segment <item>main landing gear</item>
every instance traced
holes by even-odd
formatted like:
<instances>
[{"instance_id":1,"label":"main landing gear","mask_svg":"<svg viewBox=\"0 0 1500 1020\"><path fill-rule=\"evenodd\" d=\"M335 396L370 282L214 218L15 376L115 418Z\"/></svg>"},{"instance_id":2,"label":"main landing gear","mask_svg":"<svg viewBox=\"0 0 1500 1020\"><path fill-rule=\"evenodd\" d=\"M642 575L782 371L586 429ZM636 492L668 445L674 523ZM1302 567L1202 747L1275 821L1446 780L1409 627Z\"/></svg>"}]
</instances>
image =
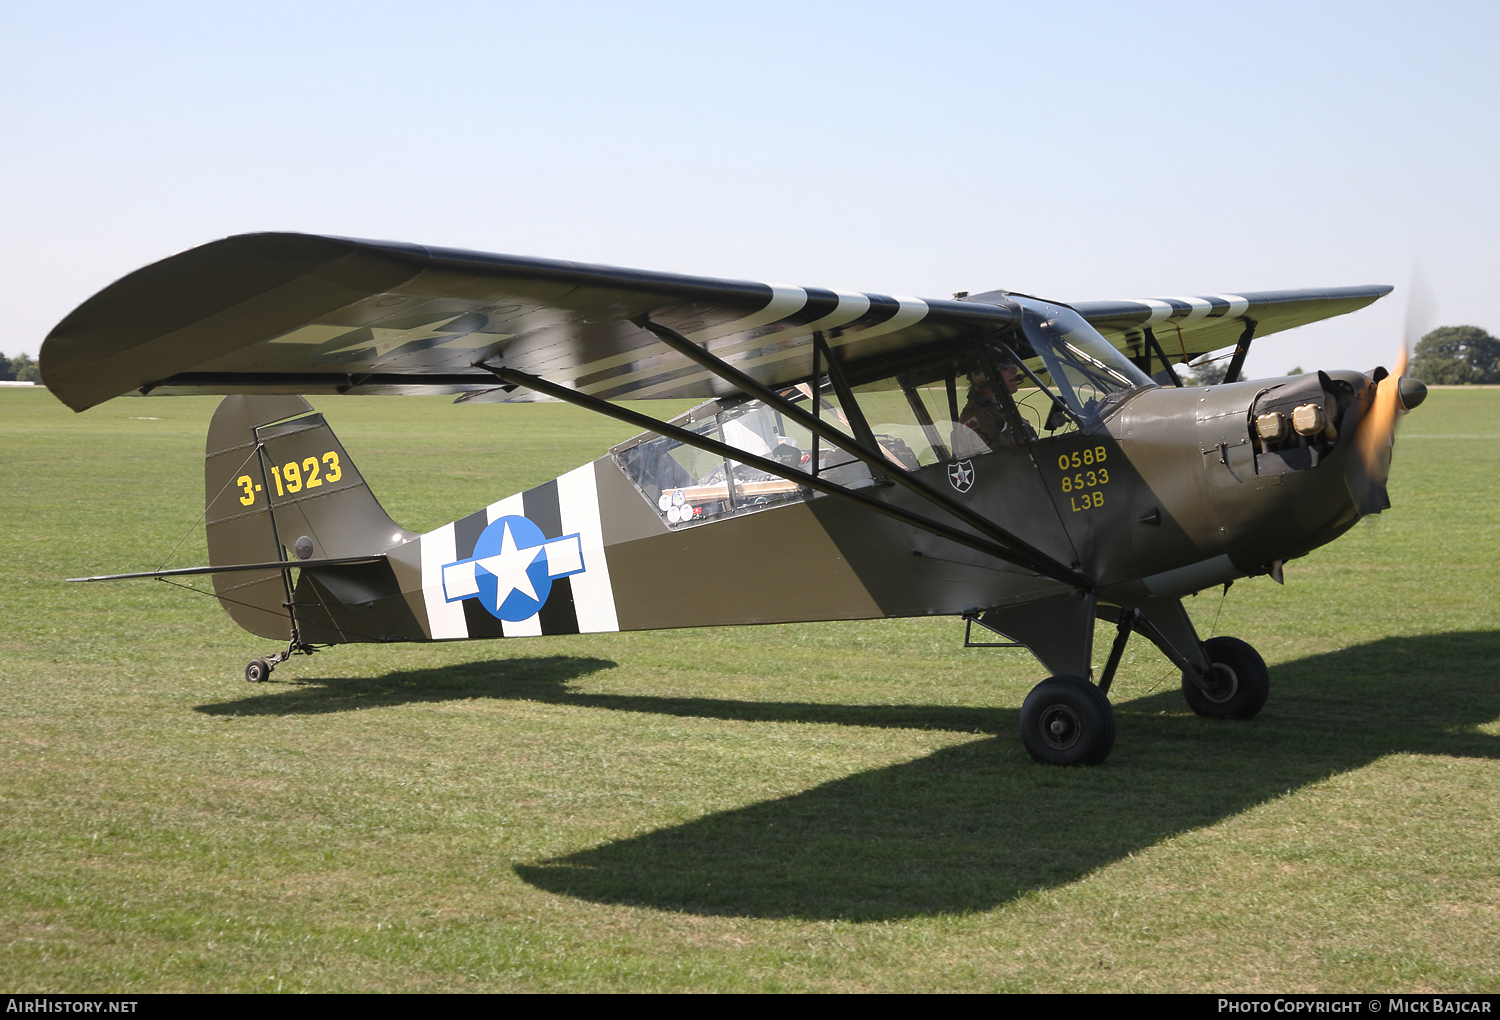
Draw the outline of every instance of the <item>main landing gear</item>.
<instances>
[{"instance_id":1,"label":"main landing gear","mask_svg":"<svg viewBox=\"0 0 1500 1020\"><path fill-rule=\"evenodd\" d=\"M1031 612L1032 607L966 614L965 647L1026 647L1057 674L1038 684L1025 699L1019 717L1022 742L1035 762L1054 765L1098 765L1111 753L1116 737L1116 718L1107 696L1132 630L1146 636L1182 673L1182 687L1188 704L1199 716L1221 719L1252 719L1265 704L1269 691L1269 673L1261 656L1247 643L1234 637L1217 637L1201 642L1179 599L1149 599L1131 608L1097 605L1092 599L1075 601L1065 598L1039 604L1047 612ZM1093 623L1096 618L1116 623L1117 633L1097 685L1086 680L1093 644ZM972 641L972 626L975 622L1000 635L1018 638L1006 643Z\"/></svg>"}]
</instances>

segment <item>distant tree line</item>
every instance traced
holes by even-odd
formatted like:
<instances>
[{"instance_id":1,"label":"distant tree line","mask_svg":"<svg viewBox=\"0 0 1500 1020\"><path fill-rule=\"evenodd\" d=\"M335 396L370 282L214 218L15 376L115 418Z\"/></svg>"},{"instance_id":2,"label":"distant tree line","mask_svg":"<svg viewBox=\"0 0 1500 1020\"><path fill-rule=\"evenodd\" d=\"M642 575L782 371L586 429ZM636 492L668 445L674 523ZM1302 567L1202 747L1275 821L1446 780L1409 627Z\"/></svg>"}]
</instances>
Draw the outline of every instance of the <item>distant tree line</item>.
<instances>
[{"instance_id":1,"label":"distant tree line","mask_svg":"<svg viewBox=\"0 0 1500 1020\"><path fill-rule=\"evenodd\" d=\"M1408 374L1432 385L1455 385L1500 384L1500 341L1481 328L1469 325L1439 327L1424 335L1416 346Z\"/></svg>"},{"instance_id":2,"label":"distant tree line","mask_svg":"<svg viewBox=\"0 0 1500 1020\"><path fill-rule=\"evenodd\" d=\"M9 358L0 353L0 381L18 381L40 383L41 378L38 364L25 353L21 353L13 357Z\"/></svg>"}]
</instances>

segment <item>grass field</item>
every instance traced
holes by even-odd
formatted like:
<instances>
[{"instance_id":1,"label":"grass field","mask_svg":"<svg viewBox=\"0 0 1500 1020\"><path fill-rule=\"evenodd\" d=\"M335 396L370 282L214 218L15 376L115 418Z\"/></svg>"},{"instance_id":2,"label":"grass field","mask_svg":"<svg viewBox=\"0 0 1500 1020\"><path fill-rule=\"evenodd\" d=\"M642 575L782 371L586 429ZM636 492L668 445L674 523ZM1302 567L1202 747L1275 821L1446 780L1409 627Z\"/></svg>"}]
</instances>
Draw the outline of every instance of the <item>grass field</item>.
<instances>
[{"instance_id":1,"label":"grass field","mask_svg":"<svg viewBox=\"0 0 1500 1020\"><path fill-rule=\"evenodd\" d=\"M66 586L63 576L154 568L197 518L210 398L121 399L75 416L43 391L0 390L0 513L3 517L0 746L0 987L18 990L1500 990L1500 655L1497 469L1500 392L1437 391L1403 424L1389 512L1289 568L1284 589L1262 578L1188 600L1201 629L1251 640L1271 663L1272 699L1252 723L1204 722L1188 712L1169 664L1137 639L1114 686L1120 739L1103 768L1063 770L1032 765L1015 735L1018 706L1043 672L1025 653L965 650L954 620L889 621L331 650L284 666L262 687L241 680L243 662L271 646L236 629L212 599L149 581ZM557 404L463 406L422 398L315 398L393 517L421 532L592 458L626 433ZM172 558L173 566L204 562L200 530Z\"/></svg>"}]
</instances>

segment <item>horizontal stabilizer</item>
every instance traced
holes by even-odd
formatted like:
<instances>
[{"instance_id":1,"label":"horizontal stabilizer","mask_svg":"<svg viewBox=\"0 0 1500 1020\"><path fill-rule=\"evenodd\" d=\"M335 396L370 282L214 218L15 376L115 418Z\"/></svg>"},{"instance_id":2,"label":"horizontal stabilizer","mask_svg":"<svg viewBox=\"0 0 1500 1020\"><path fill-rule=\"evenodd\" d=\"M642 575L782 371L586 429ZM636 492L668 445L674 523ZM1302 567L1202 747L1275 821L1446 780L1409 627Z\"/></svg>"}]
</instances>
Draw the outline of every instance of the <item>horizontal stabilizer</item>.
<instances>
[{"instance_id":1,"label":"horizontal stabilizer","mask_svg":"<svg viewBox=\"0 0 1500 1020\"><path fill-rule=\"evenodd\" d=\"M86 582L215 574L232 572L337 566L384 562L386 555L373 555L265 562L261 563L208 566L84 577L66 578L70 582Z\"/></svg>"}]
</instances>

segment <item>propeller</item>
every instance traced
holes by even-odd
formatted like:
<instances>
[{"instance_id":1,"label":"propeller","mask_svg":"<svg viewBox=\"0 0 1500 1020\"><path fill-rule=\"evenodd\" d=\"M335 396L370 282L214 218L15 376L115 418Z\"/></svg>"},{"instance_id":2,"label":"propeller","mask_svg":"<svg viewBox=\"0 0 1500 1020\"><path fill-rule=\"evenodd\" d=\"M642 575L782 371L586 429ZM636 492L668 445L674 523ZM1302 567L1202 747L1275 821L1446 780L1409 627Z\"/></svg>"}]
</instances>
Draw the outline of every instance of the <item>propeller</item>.
<instances>
[{"instance_id":1,"label":"propeller","mask_svg":"<svg viewBox=\"0 0 1500 1020\"><path fill-rule=\"evenodd\" d=\"M1427 388L1421 381L1406 376L1411 348L1436 320L1436 304L1431 285L1418 264L1413 271L1408 293L1401 344L1392 370L1383 376L1376 370L1377 387L1371 409L1360 423L1355 438L1356 447L1368 476L1383 485L1388 479L1391 452L1400 417L1420 404L1426 398Z\"/></svg>"}]
</instances>

